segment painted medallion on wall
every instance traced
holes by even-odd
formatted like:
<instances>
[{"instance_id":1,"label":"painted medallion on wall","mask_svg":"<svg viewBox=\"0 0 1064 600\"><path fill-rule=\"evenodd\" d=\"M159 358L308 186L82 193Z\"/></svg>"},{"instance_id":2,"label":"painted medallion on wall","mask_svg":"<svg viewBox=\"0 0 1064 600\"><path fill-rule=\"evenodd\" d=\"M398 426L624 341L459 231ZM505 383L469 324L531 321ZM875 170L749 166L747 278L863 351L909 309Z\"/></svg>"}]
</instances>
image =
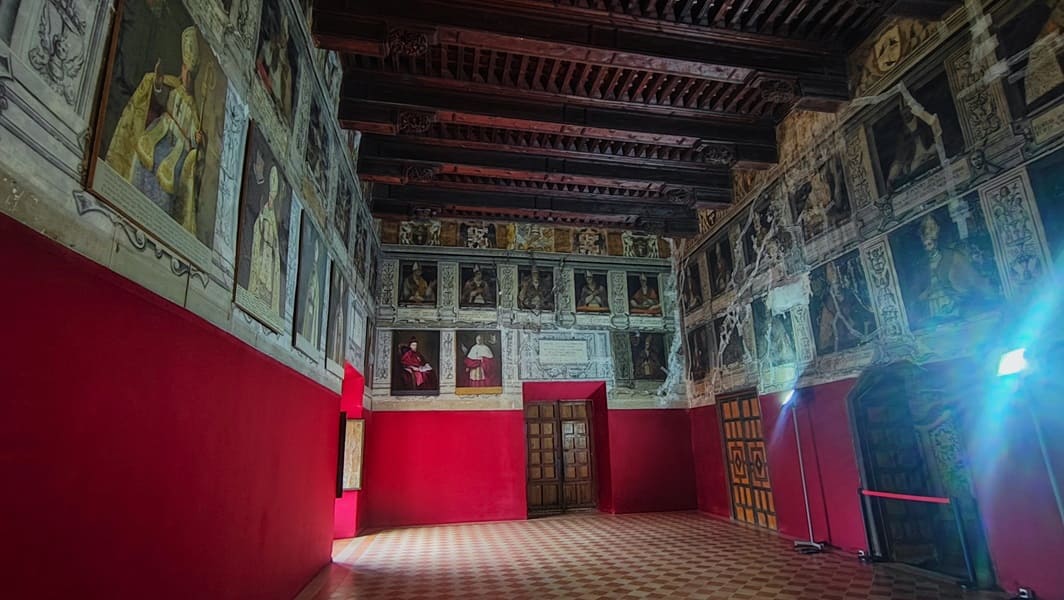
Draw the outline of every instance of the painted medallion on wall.
<instances>
[{"instance_id":1,"label":"painted medallion on wall","mask_svg":"<svg viewBox=\"0 0 1064 600\"><path fill-rule=\"evenodd\" d=\"M573 239L572 246L575 253L587 255L602 255L606 254L606 236L605 232L597 229L587 228L582 228L573 231Z\"/></svg>"},{"instance_id":2,"label":"painted medallion on wall","mask_svg":"<svg viewBox=\"0 0 1064 600\"><path fill-rule=\"evenodd\" d=\"M703 325L694 329L687 334L687 361L689 377L692 381L698 381L704 379L712 365L712 345L708 326ZM633 362L635 362L635 355L633 351Z\"/></svg>"},{"instance_id":3,"label":"painted medallion on wall","mask_svg":"<svg viewBox=\"0 0 1064 600\"><path fill-rule=\"evenodd\" d=\"M464 264L460 266L461 286L458 305L462 308L495 308L497 304L497 285L496 270L494 266L476 264L470 265Z\"/></svg>"},{"instance_id":4,"label":"painted medallion on wall","mask_svg":"<svg viewBox=\"0 0 1064 600\"><path fill-rule=\"evenodd\" d=\"M977 195L972 194L957 202L955 207L943 206L912 221L894 231L888 236L911 331L918 331L940 324L970 318L991 309L1001 301L1002 291L991 240Z\"/></svg>"},{"instance_id":5,"label":"painted medallion on wall","mask_svg":"<svg viewBox=\"0 0 1064 600\"><path fill-rule=\"evenodd\" d=\"M689 261L684 272L683 291L683 304L686 311L691 311L699 307L703 302L703 294L700 273L697 260L692 257Z\"/></svg>"},{"instance_id":6,"label":"painted medallion on wall","mask_svg":"<svg viewBox=\"0 0 1064 600\"><path fill-rule=\"evenodd\" d=\"M854 251L822 265L811 272L810 277L811 294L809 307L814 339L818 355L826 355L853 348L870 340L876 334L876 322L858 250Z\"/></svg>"},{"instance_id":7,"label":"painted medallion on wall","mask_svg":"<svg viewBox=\"0 0 1064 600\"><path fill-rule=\"evenodd\" d=\"M851 217L851 206L840 156L835 155L816 167L809 180L799 185L792 193L790 198L792 211L796 222L800 225L804 240L808 242L848 222Z\"/></svg>"},{"instance_id":8,"label":"painted medallion on wall","mask_svg":"<svg viewBox=\"0 0 1064 600\"><path fill-rule=\"evenodd\" d=\"M419 261L401 261L400 266L400 273L401 283L399 292L399 303L403 306L416 306L435 307L437 302L437 264Z\"/></svg>"},{"instance_id":9,"label":"painted medallion on wall","mask_svg":"<svg viewBox=\"0 0 1064 600\"><path fill-rule=\"evenodd\" d=\"M438 373L439 367L440 331L423 331L395 330L393 334L393 357L394 362L392 371L391 394L395 396L410 395L439 395L439 382Z\"/></svg>"},{"instance_id":10,"label":"painted medallion on wall","mask_svg":"<svg viewBox=\"0 0 1064 600\"><path fill-rule=\"evenodd\" d=\"M714 320L713 324L717 337L716 346L721 366L729 367L742 363L745 354L741 323L736 319L728 317L721 317Z\"/></svg>"},{"instance_id":11,"label":"painted medallion on wall","mask_svg":"<svg viewBox=\"0 0 1064 600\"><path fill-rule=\"evenodd\" d=\"M350 250L350 244L353 216L353 208L354 198L353 193L354 187L346 174L341 173L339 177L335 202L333 203L332 222L341 240L345 250Z\"/></svg>"},{"instance_id":12,"label":"painted medallion on wall","mask_svg":"<svg viewBox=\"0 0 1064 600\"><path fill-rule=\"evenodd\" d=\"M206 40L180 0L127 0L120 2L113 37L114 59L106 67L104 91L100 102L87 186L96 194L160 238L201 269L210 269L218 200L228 81Z\"/></svg>"},{"instance_id":13,"label":"painted medallion on wall","mask_svg":"<svg viewBox=\"0 0 1064 600\"><path fill-rule=\"evenodd\" d=\"M327 364L331 370L342 375L347 343L348 321L348 286L338 262L332 261L331 268L328 310L328 324L326 338L326 356L328 360ZM357 332L360 336L363 332Z\"/></svg>"},{"instance_id":14,"label":"painted medallion on wall","mask_svg":"<svg viewBox=\"0 0 1064 600\"><path fill-rule=\"evenodd\" d=\"M474 330L468 331L458 330L456 334L456 365L457 381L456 394L461 395L484 394L499 394L503 393L501 369L502 358L501 351L501 333L497 330Z\"/></svg>"},{"instance_id":15,"label":"painted medallion on wall","mask_svg":"<svg viewBox=\"0 0 1064 600\"><path fill-rule=\"evenodd\" d=\"M250 127L242 187L236 274L236 304L275 331L284 330L284 299L286 295L286 284L291 214L292 191L282 173L281 167L260 131L254 124Z\"/></svg>"},{"instance_id":16,"label":"painted medallion on wall","mask_svg":"<svg viewBox=\"0 0 1064 600\"><path fill-rule=\"evenodd\" d=\"M652 273L629 273L627 277L629 310L632 315L658 316L662 315L661 298L659 284L659 275Z\"/></svg>"},{"instance_id":17,"label":"painted medallion on wall","mask_svg":"<svg viewBox=\"0 0 1064 600\"><path fill-rule=\"evenodd\" d=\"M634 332L629 335L633 367L633 377L638 380L664 381L668 374L668 365L665 339L663 334L648 332Z\"/></svg>"},{"instance_id":18,"label":"painted medallion on wall","mask_svg":"<svg viewBox=\"0 0 1064 600\"><path fill-rule=\"evenodd\" d=\"M789 312L776 313L770 310L764 298L754 300L752 307L756 351L758 359L761 363L763 368L774 368L778 366L795 364L797 358L793 322Z\"/></svg>"},{"instance_id":19,"label":"painted medallion on wall","mask_svg":"<svg viewBox=\"0 0 1064 600\"><path fill-rule=\"evenodd\" d=\"M326 121L328 114L324 112L316 95L311 101L304 161L304 174L303 191L304 197L310 205L316 201L324 207L329 193L333 159L332 154L334 146L330 130Z\"/></svg>"},{"instance_id":20,"label":"painted medallion on wall","mask_svg":"<svg viewBox=\"0 0 1064 600\"><path fill-rule=\"evenodd\" d=\"M639 234L626 231L621 233L622 243L622 252L625 257L652 258L659 258L659 241L658 236Z\"/></svg>"},{"instance_id":21,"label":"painted medallion on wall","mask_svg":"<svg viewBox=\"0 0 1064 600\"><path fill-rule=\"evenodd\" d=\"M514 225L514 234L512 238L512 249L524 251L534 251L553 252L555 248L554 228L547 226L525 223L518 223Z\"/></svg>"},{"instance_id":22,"label":"painted medallion on wall","mask_svg":"<svg viewBox=\"0 0 1064 600\"><path fill-rule=\"evenodd\" d=\"M522 267L518 268L519 285L517 303L519 309L535 311L553 311L555 307L555 295L553 270L548 268L543 269L533 266L531 267Z\"/></svg>"},{"instance_id":23,"label":"painted medallion on wall","mask_svg":"<svg viewBox=\"0 0 1064 600\"><path fill-rule=\"evenodd\" d=\"M436 220L421 220L417 221L404 221L400 223L399 232L399 244L404 245L427 246L440 246L441 222Z\"/></svg>"},{"instance_id":24,"label":"painted medallion on wall","mask_svg":"<svg viewBox=\"0 0 1064 600\"><path fill-rule=\"evenodd\" d=\"M584 313L605 313L610 311L607 289L607 276L605 272L588 271L576 272L574 279L576 306L576 311Z\"/></svg>"},{"instance_id":25,"label":"painted medallion on wall","mask_svg":"<svg viewBox=\"0 0 1064 600\"><path fill-rule=\"evenodd\" d=\"M477 249L491 249L497 247L497 236L496 225L492 223L478 222L462 222L459 227L459 245L463 247Z\"/></svg>"},{"instance_id":26,"label":"painted medallion on wall","mask_svg":"<svg viewBox=\"0 0 1064 600\"><path fill-rule=\"evenodd\" d=\"M716 297L726 291L732 279L734 267L734 262L730 237L726 235L710 245L707 251L707 262L709 271L711 296Z\"/></svg>"},{"instance_id":27,"label":"painted medallion on wall","mask_svg":"<svg viewBox=\"0 0 1064 600\"><path fill-rule=\"evenodd\" d=\"M929 81L911 89L915 104L908 103L900 94L893 100L889 109L871 126L880 177L882 195L889 195L920 179L941 166L938 146L930 122L932 115L938 119L942 133L942 148L947 157L954 157L964 150L963 134L945 72L940 72Z\"/></svg>"},{"instance_id":28,"label":"painted medallion on wall","mask_svg":"<svg viewBox=\"0 0 1064 600\"><path fill-rule=\"evenodd\" d=\"M320 233L310 218L308 213L303 211L301 221L294 324L296 348L312 357L317 357L322 347L325 318L325 299L328 269L328 254Z\"/></svg>"},{"instance_id":29,"label":"painted medallion on wall","mask_svg":"<svg viewBox=\"0 0 1064 600\"><path fill-rule=\"evenodd\" d=\"M255 72L265 87L269 96L286 127L291 128L297 96L297 83L301 66L296 43L292 38L292 30L298 26L288 7L288 3L281 0L262 0L262 11L258 46L255 63Z\"/></svg>"},{"instance_id":30,"label":"painted medallion on wall","mask_svg":"<svg viewBox=\"0 0 1064 600\"><path fill-rule=\"evenodd\" d=\"M1032 115L1051 105L1064 94L1064 69L1062 65L1062 48L1060 37L1064 28L1064 5L1056 0L1036 0L1003 24L997 34L1000 57L1008 61L1010 73L1005 80L1009 103L1014 115L1019 118Z\"/></svg>"}]
</instances>

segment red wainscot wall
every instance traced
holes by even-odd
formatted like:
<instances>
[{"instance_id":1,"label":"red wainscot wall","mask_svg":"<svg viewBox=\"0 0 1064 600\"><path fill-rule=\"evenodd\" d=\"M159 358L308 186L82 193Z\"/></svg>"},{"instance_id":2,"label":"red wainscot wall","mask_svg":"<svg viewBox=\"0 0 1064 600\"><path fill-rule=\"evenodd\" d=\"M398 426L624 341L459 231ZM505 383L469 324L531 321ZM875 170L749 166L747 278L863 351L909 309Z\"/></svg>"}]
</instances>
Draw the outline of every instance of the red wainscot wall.
<instances>
[{"instance_id":1,"label":"red wainscot wall","mask_svg":"<svg viewBox=\"0 0 1064 600\"><path fill-rule=\"evenodd\" d=\"M720 421L718 407L713 405L694 408L690 411L691 433L698 509L703 512L722 517L730 517L731 513L727 468L725 464Z\"/></svg>"},{"instance_id":2,"label":"red wainscot wall","mask_svg":"<svg viewBox=\"0 0 1064 600\"><path fill-rule=\"evenodd\" d=\"M691 421L687 410L665 409L641 409L637 410L609 410L611 462L613 489L613 505L615 513L652 512L696 509L698 505L695 481L695 471L691 439Z\"/></svg>"},{"instance_id":3,"label":"red wainscot wall","mask_svg":"<svg viewBox=\"0 0 1064 600\"><path fill-rule=\"evenodd\" d=\"M780 535L795 539L806 539L809 535L791 410L796 411L799 428L814 538L851 552L868 547L857 492L860 481L849 423L846 395L853 386L855 380L846 380L798 390L796 399L786 406L781 405L785 394L773 394L761 396L763 428L768 451L768 461Z\"/></svg>"},{"instance_id":4,"label":"red wainscot wall","mask_svg":"<svg viewBox=\"0 0 1064 600\"><path fill-rule=\"evenodd\" d=\"M356 536L359 529L359 503L361 491L356 490L342 492L342 497L336 499L334 506L334 520L333 537L337 539L350 538ZM345 371L340 404L340 411L346 414L346 419L366 419L363 404L365 385L365 377L349 364L345 364Z\"/></svg>"},{"instance_id":5,"label":"red wainscot wall","mask_svg":"<svg viewBox=\"0 0 1064 600\"><path fill-rule=\"evenodd\" d=\"M0 560L4 573L0 595L9 598L206 598L292 598L330 559L335 489L339 396L181 309L0 214L0 268L7 284L0 296L0 314L5 315L0 344L0 476L5 492L0 495Z\"/></svg>"}]
</instances>

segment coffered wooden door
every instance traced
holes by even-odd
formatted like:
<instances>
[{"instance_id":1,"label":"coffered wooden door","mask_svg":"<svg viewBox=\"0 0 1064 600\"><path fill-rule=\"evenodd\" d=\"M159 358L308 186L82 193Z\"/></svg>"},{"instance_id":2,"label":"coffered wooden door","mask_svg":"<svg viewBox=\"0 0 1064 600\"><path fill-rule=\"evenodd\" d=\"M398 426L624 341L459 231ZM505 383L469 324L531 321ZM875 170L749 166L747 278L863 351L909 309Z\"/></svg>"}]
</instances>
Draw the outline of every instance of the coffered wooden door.
<instances>
[{"instance_id":1,"label":"coffered wooden door","mask_svg":"<svg viewBox=\"0 0 1064 600\"><path fill-rule=\"evenodd\" d=\"M593 453L590 428L590 402L538 402L526 404L525 411L527 454L527 501L529 515L560 513L570 509L591 508L595 506L595 489L593 475Z\"/></svg>"},{"instance_id":2,"label":"coffered wooden door","mask_svg":"<svg viewBox=\"0 0 1064 600\"><path fill-rule=\"evenodd\" d=\"M759 400L755 392L742 395L718 399L726 458L728 465L733 513L735 519L772 530L777 530L777 522L767 463L767 453L763 435Z\"/></svg>"}]
</instances>

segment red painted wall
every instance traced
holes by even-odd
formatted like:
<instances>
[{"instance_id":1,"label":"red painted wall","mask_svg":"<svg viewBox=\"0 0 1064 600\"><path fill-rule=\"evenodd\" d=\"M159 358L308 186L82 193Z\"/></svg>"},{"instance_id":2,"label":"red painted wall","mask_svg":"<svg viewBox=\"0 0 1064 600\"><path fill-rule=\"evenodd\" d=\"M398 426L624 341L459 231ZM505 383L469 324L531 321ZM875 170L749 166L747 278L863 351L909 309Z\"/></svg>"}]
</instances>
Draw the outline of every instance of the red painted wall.
<instances>
[{"instance_id":1,"label":"red painted wall","mask_svg":"<svg viewBox=\"0 0 1064 600\"><path fill-rule=\"evenodd\" d=\"M771 479L780 533L788 538L803 539L810 537L802 487L802 481L791 411L796 411L814 536L816 541L825 541L848 552L866 548L867 542L857 494L860 483L846 405L846 395L853 385L853 379L799 390L797 399L786 406L782 405L783 394L764 395L760 398Z\"/></svg>"},{"instance_id":2,"label":"red painted wall","mask_svg":"<svg viewBox=\"0 0 1064 600\"><path fill-rule=\"evenodd\" d=\"M333 538L338 539L351 538L357 534L360 490L343 491L342 497L335 500ZM340 403L340 411L346 414L346 419L355 419L364 418L364 409L363 405L365 386L365 377L349 364L345 364L345 372Z\"/></svg>"},{"instance_id":3,"label":"red painted wall","mask_svg":"<svg viewBox=\"0 0 1064 600\"><path fill-rule=\"evenodd\" d=\"M687 411L671 409L649 409L645 410L612 410L609 415L610 437L610 459L612 472L613 508L616 513L648 512L696 509L698 505L695 487L695 472L691 440L691 423Z\"/></svg>"},{"instance_id":4,"label":"red painted wall","mask_svg":"<svg viewBox=\"0 0 1064 600\"><path fill-rule=\"evenodd\" d=\"M0 477L5 491L0 496L0 560L4 573L0 596L12 598L291 598L329 560L335 484L338 396L177 307L0 215L0 267L7 283L0 297L0 314L5 315L0 344Z\"/></svg>"},{"instance_id":5,"label":"red painted wall","mask_svg":"<svg viewBox=\"0 0 1064 600\"><path fill-rule=\"evenodd\" d=\"M717 405L693 408L690 412L691 432L698 510L718 516L730 517L730 500L728 488L728 477L724 460L721 431Z\"/></svg>"},{"instance_id":6,"label":"red painted wall","mask_svg":"<svg viewBox=\"0 0 1064 600\"><path fill-rule=\"evenodd\" d=\"M367 424L365 470L367 495L359 500L365 503L366 527L378 528L406 525L520 519L526 517L524 422L521 411L475 411L373 412L371 423Z\"/></svg>"}]
</instances>

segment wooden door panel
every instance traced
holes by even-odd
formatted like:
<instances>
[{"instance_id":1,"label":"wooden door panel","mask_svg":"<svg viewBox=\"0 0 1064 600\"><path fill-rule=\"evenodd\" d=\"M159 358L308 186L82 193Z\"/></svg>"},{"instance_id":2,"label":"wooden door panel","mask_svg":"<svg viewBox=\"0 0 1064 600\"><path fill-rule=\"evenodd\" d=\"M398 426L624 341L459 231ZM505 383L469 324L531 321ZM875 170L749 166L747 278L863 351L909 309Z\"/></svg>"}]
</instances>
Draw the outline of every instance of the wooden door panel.
<instances>
[{"instance_id":1,"label":"wooden door panel","mask_svg":"<svg viewBox=\"0 0 1064 600\"><path fill-rule=\"evenodd\" d=\"M527 451L527 497L529 513L559 512L563 509L562 496L562 487L560 446L558 442L557 409L552 403L533 403L525 407Z\"/></svg>"},{"instance_id":2,"label":"wooden door panel","mask_svg":"<svg viewBox=\"0 0 1064 600\"><path fill-rule=\"evenodd\" d=\"M767 451L764 443L759 400L755 394L741 397L718 400L724 439L724 449L727 461L734 517L740 521L774 530L778 528L767 462Z\"/></svg>"}]
</instances>

